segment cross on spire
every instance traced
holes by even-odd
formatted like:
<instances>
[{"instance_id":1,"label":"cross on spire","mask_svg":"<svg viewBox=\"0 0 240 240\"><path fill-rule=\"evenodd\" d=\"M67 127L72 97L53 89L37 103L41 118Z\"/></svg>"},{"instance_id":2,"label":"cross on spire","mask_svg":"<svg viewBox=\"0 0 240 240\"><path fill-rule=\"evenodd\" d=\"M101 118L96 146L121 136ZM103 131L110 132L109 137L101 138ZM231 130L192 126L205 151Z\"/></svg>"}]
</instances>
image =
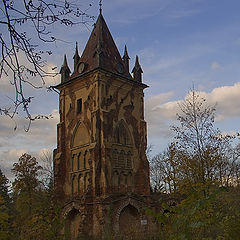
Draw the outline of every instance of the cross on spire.
<instances>
[{"instance_id":1,"label":"cross on spire","mask_svg":"<svg viewBox=\"0 0 240 240\"><path fill-rule=\"evenodd\" d=\"M99 3L99 9L101 15L102 13L102 0L100 0Z\"/></svg>"}]
</instances>

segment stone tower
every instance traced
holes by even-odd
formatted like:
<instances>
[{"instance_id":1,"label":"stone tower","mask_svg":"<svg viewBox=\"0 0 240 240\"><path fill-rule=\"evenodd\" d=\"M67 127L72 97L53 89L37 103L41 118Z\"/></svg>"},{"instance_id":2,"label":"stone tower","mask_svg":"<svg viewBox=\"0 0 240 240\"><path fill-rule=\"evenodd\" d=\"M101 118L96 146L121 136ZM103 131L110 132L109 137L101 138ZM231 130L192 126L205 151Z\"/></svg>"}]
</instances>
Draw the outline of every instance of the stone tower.
<instances>
[{"instance_id":1,"label":"stone tower","mask_svg":"<svg viewBox=\"0 0 240 240\"><path fill-rule=\"evenodd\" d=\"M78 235L100 235L109 231L113 232L124 231L131 226L138 227L144 224L141 228L146 228L147 220L143 209L148 205L150 191L149 172L149 164L146 157L146 123L144 119L144 95L143 90L148 86L142 83L142 70L137 56L132 78L129 72L129 58L126 46L123 58L121 57L103 17L101 12L81 57L79 55L77 45L74 57L74 69L72 75L68 66L66 56L61 70L61 83L56 87L60 92L59 110L60 114L60 122L57 126L57 148L54 152L54 177L56 192L63 205L63 215L66 219L65 232L69 235L69 239L76 239Z\"/></svg>"}]
</instances>

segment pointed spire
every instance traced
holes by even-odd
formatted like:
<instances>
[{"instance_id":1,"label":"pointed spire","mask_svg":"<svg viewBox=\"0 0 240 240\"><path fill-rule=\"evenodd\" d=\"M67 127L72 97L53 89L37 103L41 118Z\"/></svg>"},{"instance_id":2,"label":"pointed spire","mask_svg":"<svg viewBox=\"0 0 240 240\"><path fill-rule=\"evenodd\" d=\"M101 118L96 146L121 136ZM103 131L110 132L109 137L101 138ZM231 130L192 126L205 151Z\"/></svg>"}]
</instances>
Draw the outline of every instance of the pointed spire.
<instances>
[{"instance_id":1,"label":"pointed spire","mask_svg":"<svg viewBox=\"0 0 240 240\"><path fill-rule=\"evenodd\" d=\"M127 48L126 44L125 46L124 55L122 59L123 59L124 64L128 72L129 72L129 59L130 59L128 55Z\"/></svg>"},{"instance_id":2,"label":"pointed spire","mask_svg":"<svg viewBox=\"0 0 240 240\"><path fill-rule=\"evenodd\" d=\"M76 46L75 53L73 57L74 61L74 72L78 71L77 70L77 66L80 58L78 51L78 45L76 41Z\"/></svg>"},{"instance_id":3,"label":"pointed spire","mask_svg":"<svg viewBox=\"0 0 240 240\"><path fill-rule=\"evenodd\" d=\"M61 81L62 83L68 80L71 72L68 66L67 62L66 53L64 56L64 61L60 71L61 75Z\"/></svg>"},{"instance_id":4,"label":"pointed spire","mask_svg":"<svg viewBox=\"0 0 240 240\"><path fill-rule=\"evenodd\" d=\"M99 68L101 68L107 71L114 73L119 74L119 71L117 71L117 66L121 65L125 69L123 60L118 50L109 30L105 21L102 15L100 13L97 20L93 30L81 57L81 62L84 62L86 65L86 72ZM132 80L132 78L128 71L123 71L122 75Z\"/></svg>"},{"instance_id":5,"label":"pointed spire","mask_svg":"<svg viewBox=\"0 0 240 240\"><path fill-rule=\"evenodd\" d=\"M140 67L138 56L136 56L136 60L135 65L132 71L134 80L140 82L142 82L142 74L143 72L141 66Z\"/></svg>"},{"instance_id":6,"label":"pointed spire","mask_svg":"<svg viewBox=\"0 0 240 240\"><path fill-rule=\"evenodd\" d=\"M64 60L63 67L68 67L67 61L66 54L64 54Z\"/></svg>"}]
</instances>

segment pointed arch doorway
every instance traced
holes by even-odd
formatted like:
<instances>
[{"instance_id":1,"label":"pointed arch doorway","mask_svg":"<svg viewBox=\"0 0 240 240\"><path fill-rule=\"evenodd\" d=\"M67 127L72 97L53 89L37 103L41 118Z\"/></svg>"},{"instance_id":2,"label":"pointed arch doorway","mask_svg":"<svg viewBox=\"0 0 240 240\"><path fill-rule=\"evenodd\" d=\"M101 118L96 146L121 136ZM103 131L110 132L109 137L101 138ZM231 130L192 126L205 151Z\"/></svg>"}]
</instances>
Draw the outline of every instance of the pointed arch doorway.
<instances>
[{"instance_id":1,"label":"pointed arch doorway","mask_svg":"<svg viewBox=\"0 0 240 240\"><path fill-rule=\"evenodd\" d=\"M79 211L77 209L73 208L67 215L66 217L65 228L65 233L66 237L70 240L76 240L78 236L79 224Z\"/></svg>"},{"instance_id":2,"label":"pointed arch doorway","mask_svg":"<svg viewBox=\"0 0 240 240\"><path fill-rule=\"evenodd\" d=\"M119 219L119 232L122 234L131 234L139 232L140 228L140 215L137 209L133 206L129 204L123 208L120 214Z\"/></svg>"}]
</instances>

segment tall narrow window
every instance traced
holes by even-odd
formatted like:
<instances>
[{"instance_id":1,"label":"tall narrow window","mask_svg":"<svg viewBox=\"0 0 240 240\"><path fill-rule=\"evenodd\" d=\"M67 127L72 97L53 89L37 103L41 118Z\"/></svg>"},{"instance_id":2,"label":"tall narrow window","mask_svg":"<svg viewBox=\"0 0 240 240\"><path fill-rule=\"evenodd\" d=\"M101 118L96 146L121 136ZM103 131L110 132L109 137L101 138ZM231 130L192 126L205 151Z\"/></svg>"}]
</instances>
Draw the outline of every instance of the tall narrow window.
<instances>
[{"instance_id":1,"label":"tall narrow window","mask_svg":"<svg viewBox=\"0 0 240 240\"><path fill-rule=\"evenodd\" d=\"M83 113L82 112L82 98L81 98L77 100L77 114Z\"/></svg>"}]
</instances>

